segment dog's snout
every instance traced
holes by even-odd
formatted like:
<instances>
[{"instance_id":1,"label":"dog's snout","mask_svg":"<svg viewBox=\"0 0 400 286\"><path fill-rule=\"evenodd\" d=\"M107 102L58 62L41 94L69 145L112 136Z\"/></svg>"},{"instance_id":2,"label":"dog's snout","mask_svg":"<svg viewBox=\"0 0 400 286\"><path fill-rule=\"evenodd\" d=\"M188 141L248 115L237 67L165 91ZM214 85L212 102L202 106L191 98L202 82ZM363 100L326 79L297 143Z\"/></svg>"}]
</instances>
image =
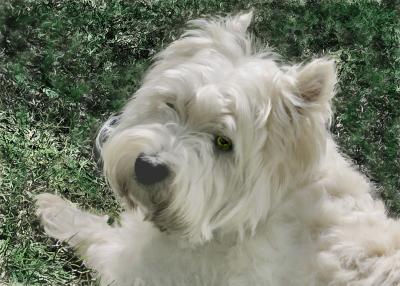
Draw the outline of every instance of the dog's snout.
<instances>
[{"instance_id":1,"label":"dog's snout","mask_svg":"<svg viewBox=\"0 0 400 286\"><path fill-rule=\"evenodd\" d=\"M167 178L169 174L169 170L167 166L163 163L159 163L151 162L142 155L139 155L136 160L134 170L135 168L135 174L136 180L140 183L144 185L150 185L155 184L162 181Z\"/></svg>"}]
</instances>

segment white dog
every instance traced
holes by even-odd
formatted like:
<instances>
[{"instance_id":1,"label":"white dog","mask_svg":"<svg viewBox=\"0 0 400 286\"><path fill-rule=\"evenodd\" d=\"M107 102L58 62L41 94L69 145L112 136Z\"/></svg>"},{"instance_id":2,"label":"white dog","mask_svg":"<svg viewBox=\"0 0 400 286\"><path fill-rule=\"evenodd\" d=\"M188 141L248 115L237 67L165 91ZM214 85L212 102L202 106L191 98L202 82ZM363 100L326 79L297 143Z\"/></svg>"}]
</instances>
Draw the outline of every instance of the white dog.
<instances>
[{"instance_id":1,"label":"white dog","mask_svg":"<svg viewBox=\"0 0 400 286\"><path fill-rule=\"evenodd\" d=\"M336 80L334 62L327 59L317 59L305 65L289 66L278 65L271 51L259 48L246 31L252 18L251 12L231 17L190 22L190 29L158 55L154 65L147 74L141 87L119 116L111 118L102 128L97 139L107 181L128 210L122 214L120 226L108 226L107 218L87 213L55 195L42 194L37 197L38 214L47 234L68 243L80 253L89 267L97 271L102 285L134 286L141 285L183 286L296 285L368 285L385 286L400 285L400 224L387 217L383 203L373 198L371 185L338 151L327 130L331 115L331 101Z\"/></svg>"}]
</instances>

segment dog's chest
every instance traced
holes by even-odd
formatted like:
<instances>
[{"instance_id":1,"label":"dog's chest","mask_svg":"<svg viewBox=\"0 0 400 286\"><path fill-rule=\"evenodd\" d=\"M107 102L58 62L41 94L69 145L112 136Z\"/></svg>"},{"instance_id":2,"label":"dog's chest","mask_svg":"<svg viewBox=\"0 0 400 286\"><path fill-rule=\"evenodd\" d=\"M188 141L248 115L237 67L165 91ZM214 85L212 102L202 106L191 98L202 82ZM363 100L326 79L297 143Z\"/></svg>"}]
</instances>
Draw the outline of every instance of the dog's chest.
<instances>
[{"instance_id":1,"label":"dog's chest","mask_svg":"<svg viewBox=\"0 0 400 286\"><path fill-rule=\"evenodd\" d=\"M253 239L240 247L234 247L226 250L216 247L207 247L196 250L181 249L170 246L154 246L150 249L142 249L140 265L135 266L136 272L126 270L125 275L117 275L121 277L126 276L127 284L121 283L117 285L134 285L131 281L139 281L141 286L156 286L160 285L183 286L232 286L247 285L251 286L272 285L309 285L303 283L309 279L304 274L310 272L305 269L309 264L307 256L302 255L307 251L298 245L291 248L286 245L282 247L283 243L272 243L265 239ZM291 273L290 277L286 273Z\"/></svg>"}]
</instances>

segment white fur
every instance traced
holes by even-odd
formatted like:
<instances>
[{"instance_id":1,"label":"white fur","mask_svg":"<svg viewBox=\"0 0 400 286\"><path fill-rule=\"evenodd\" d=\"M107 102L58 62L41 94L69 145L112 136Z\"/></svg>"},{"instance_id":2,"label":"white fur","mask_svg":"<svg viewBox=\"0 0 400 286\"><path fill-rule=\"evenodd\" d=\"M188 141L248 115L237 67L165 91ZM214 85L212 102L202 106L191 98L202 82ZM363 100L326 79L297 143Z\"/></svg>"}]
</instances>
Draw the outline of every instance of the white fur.
<instances>
[{"instance_id":1,"label":"white fur","mask_svg":"<svg viewBox=\"0 0 400 286\"><path fill-rule=\"evenodd\" d=\"M103 285L135 286L178 285L236 286L241 285L331 285L370 285L391 286L400 284L400 227L398 222L387 217L382 202L373 198L371 184L341 156L327 129L331 115L331 101L336 80L334 63L327 59L318 59L304 65L292 66L278 65L272 53L257 46L246 31L253 15L248 13L226 18L192 21L190 29L158 55L155 63L146 76L142 86L124 109L118 123L107 122L100 133L98 142L106 178L126 207L119 226L108 226L106 218L90 214L54 195L44 194L37 197L38 214L46 231L50 236L66 241L82 255L88 266L96 270ZM134 163L139 154L145 154L149 160L166 164L173 172L165 181L149 188L136 182L134 174ZM231 138L234 145L232 152L218 151L212 142L217 134Z\"/></svg>"}]
</instances>

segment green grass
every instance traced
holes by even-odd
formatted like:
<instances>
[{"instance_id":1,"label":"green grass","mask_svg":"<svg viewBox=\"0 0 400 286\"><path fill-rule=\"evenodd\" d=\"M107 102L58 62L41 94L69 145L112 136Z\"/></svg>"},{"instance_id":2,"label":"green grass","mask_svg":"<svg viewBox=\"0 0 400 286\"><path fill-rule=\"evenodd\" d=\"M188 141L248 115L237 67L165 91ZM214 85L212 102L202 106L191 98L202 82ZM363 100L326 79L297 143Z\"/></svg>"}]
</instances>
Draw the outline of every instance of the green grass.
<instances>
[{"instance_id":1,"label":"green grass","mask_svg":"<svg viewBox=\"0 0 400 286\"><path fill-rule=\"evenodd\" d=\"M372 1L325 1L321 5L314 1L304 3L281 1L153 0L130 1L116 0L105 1L57 0L2 0L0 4L0 281L28 285L88 285L94 283L90 273L68 248L45 236L34 215L33 196L42 192L55 192L79 203L85 208L113 214L117 214L118 208L94 164L91 148L95 132L101 122L111 113L117 111L138 86L143 72L149 65L151 57L180 34L186 21L204 15L220 14L255 8L256 18L250 29L262 40L275 48L289 62L303 61L321 55L331 55L337 59L339 66L338 94L335 103L337 113L332 130L339 142L342 149L376 184L392 215L400 215L400 84L399 22L394 1L384 1L380 4Z\"/></svg>"}]
</instances>

